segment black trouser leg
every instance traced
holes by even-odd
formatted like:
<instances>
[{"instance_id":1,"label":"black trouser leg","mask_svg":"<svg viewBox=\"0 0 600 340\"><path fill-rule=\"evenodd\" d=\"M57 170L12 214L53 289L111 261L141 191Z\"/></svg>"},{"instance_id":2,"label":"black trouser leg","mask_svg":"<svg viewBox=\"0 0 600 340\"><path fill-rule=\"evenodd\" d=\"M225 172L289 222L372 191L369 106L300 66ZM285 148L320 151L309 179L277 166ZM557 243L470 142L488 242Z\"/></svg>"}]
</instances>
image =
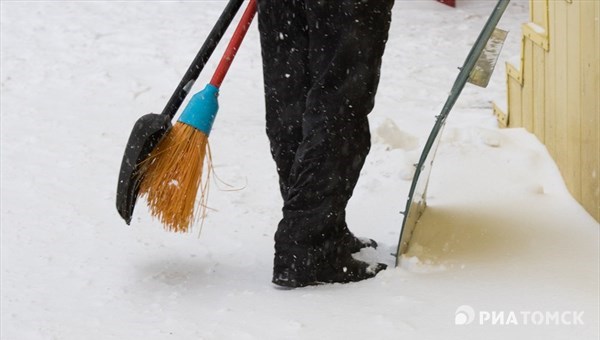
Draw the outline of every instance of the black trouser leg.
<instances>
[{"instance_id":1,"label":"black trouser leg","mask_svg":"<svg viewBox=\"0 0 600 340\"><path fill-rule=\"evenodd\" d=\"M283 215L276 234L276 267L279 258L283 265L294 259L301 260L313 253L326 256L331 244L345 229L345 209L354 189L370 146L370 139L367 115L373 108L382 56L387 38L392 1L380 0L361 1L351 0L321 1L314 0L298 1L264 1L259 1L259 21L263 54L267 111L267 129L274 157L278 167L284 200Z\"/></svg>"},{"instance_id":2,"label":"black trouser leg","mask_svg":"<svg viewBox=\"0 0 600 340\"><path fill-rule=\"evenodd\" d=\"M302 139L302 124L303 116L306 106L306 98L310 85L310 81L308 69L308 46L307 24L303 14L304 8L304 1L269 1L259 0L258 4L260 36L261 40L266 111L266 129L270 142L271 152L276 164L279 176L281 193L285 201L289 188L289 175L295 159L296 151Z\"/></svg>"}]
</instances>

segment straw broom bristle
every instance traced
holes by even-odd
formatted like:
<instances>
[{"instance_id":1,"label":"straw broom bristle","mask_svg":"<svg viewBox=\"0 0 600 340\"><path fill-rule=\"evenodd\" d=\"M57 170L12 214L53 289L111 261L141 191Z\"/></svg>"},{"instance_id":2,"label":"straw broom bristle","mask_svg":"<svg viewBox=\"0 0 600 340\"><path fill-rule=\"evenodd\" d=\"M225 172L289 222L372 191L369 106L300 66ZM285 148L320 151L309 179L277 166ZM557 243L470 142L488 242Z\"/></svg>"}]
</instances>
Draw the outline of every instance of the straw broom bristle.
<instances>
[{"instance_id":1,"label":"straw broom bristle","mask_svg":"<svg viewBox=\"0 0 600 340\"><path fill-rule=\"evenodd\" d=\"M197 193L203 178L203 170L205 158L208 154L207 162L210 163L210 152L208 146L208 136L202 132L191 126L177 122L161 141L142 165L140 174L141 180L139 192L141 196L146 196L151 215L159 219L167 230L175 232L188 232L194 220ZM199 204L203 217L205 211L208 186L208 180L206 180L200 191L201 198ZM208 179L211 168L209 163L205 177Z\"/></svg>"}]
</instances>

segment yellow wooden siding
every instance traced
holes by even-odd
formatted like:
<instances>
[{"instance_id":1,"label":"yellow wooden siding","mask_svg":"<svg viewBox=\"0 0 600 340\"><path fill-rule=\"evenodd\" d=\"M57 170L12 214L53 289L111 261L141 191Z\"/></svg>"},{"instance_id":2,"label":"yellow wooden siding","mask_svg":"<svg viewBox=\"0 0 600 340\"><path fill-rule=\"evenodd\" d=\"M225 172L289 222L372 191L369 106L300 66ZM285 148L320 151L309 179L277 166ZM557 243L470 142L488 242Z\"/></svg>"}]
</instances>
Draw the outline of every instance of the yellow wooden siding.
<instances>
[{"instance_id":1,"label":"yellow wooden siding","mask_svg":"<svg viewBox=\"0 0 600 340\"><path fill-rule=\"evenodd\" d=\"M532 57L533 64L532 81L532 90L534 95L532 104L533 132L542 142L545 138L545 90L545 75L546 71L545 60L545 50L538 46L533 46Z\"/></svg>"},{"instance_id":2,"label":"yellow wooden siding","mask_svg":"<svg viewBox=\"0 0 600 340\"><path fill-rule=\"evenodd\" d=\"M546 0L531 0L534 2L540 2L540 4L532 5L530 7L530 21L542 27L546 28L547 22L547 12L544 7L546 4L545 5Z\"/></svg>"},{"instance_id":3,"label":"yellow wooden siding","mask_svg":"<svg viewBox=\"0 0 600 340\"><path fill-rule=\"evenodd\" d=\"M533 131L533 100L534 96L532 82L533 84L533 54L534 44L530 39L526 39L523 46L524 51L523 55L524 57L523 64L523 84L527 83L529 86L522 86L521 111L521 115L522 119L521 126L525 128L529 131Z\"/></svg>"},{"instance_id":4,"label":"yellow wooden siding","mask_svg":"<svg viewBox=\"0 0 600 340\"><path fill-rule=\"evenodd\" d=\"M593 6L580 6L580 24L582 35L587 37L586 42L581 44L581 60L580 99L582 116L581 117L581 175L582 181L581 202L588 212L596 211L595 219L598 219L600 188L599 182L600 174L600 162L599 158L600 140L599 132L600 128L600 30L600 1L593 1Z\"/></svg>"},{"instance_id":5,"label":"yellow wooden siding","mask_svg":"<svg viewBox=\"0 0 600 340\"><path fill-rule=\"evenodd\" d=\"M511 77L509 77L508 82L508 94L509 100L508 107L508 111L510 115L509 126L522 126L522 116L521 101L522 95L521 86L518 80Z\"/></svg>"},{"instance_id":6,"label":"yellow wooden siding","mask_svg":"<svg viewBox=\"0 0 600 340\"><path fill-rule=\"evenodd\" d=\"M495 104L494 110L502 126L523 127L536 135L547 147L550 154L554 158L571 193L593 217L600 221L600 48L600 0L530 0L530 22L523 25L521 63L518 67L507 64L507 82L508 112L502 113Z\"/></svg>"},{"instance_id":7,"label":"yellow wooden siding","mask_svg":"<svg viewBox=\"0 0 600 340\"><path fill-rule=\"evenodd\" d=\"M581 39L582 33L580 30L580 24L579 20L580 16L581 1L576 1L568 4L567 17L567 32L569 33L566 40L567 50L567 65L566 69L567 81L567 110L564 115L567 116L567 144L566 148L567 152L565 172L564 176L568 178L568 186L571 192L576 199L581 200L581 121L580 88L580 80L582 76L580 72Z\"/></svg>"},{"instance_id":8,"label":"yellow wooden siding","mask_svg":"<svg viewBox=\"0 0 600 340\"><path fill-rule=\"evenodd\" d=\"M569 167L567 161L567 129L569 113L567 105L568 88L567 79L567 66L568 61L567 56L567 10L568 2L552 0L550 1L556 5L556 13L554 25L555 29L553 33L555 42L551 51L556 57L553 67L555 71L555 89L554 98L556 110L556 129L555 133L556 147L555 158L567 186L572 191L571 184L567 171Z\"/></svg>"},{"instance_id":9,"label":"yellow wooden siding","mask_svg":"<svg viewBox=\"0 0 600 340\"><path fill-rule=\"evenodd\" d=\"M556 149L556 126L557 122L556 117L556 104L555 100L556 88L556 72L555 67L556 61L556 57L554 53L546 53L545 56L546 63L545 74L546 78L545 87L545 95L544 100L545 104L545 132L544 139L540 140L546 144L548 150L553 159L557 160ZM548 4L548 19L547 33L555 31L556 16L555 1L550 1ZM548 34L548 44L553 47L556 43L555 35L551 34Z\"/></svg>"}]
</instances>

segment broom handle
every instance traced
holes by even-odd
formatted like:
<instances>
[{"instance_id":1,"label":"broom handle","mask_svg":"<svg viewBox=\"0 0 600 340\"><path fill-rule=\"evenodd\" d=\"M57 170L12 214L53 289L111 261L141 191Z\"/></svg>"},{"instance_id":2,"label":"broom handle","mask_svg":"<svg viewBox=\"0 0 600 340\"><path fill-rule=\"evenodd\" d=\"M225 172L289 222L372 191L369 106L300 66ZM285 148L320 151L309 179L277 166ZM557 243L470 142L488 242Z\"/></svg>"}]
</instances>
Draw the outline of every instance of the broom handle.
<instances>
[{"instance_id":1,"label":"broom handle","mask_svg":"<svg viewBox=\"0 0 600 340\"><path fill-rule=\"evenodd\" d=\"M220 87L226 74L230 67L243 39L245 36L251 24L257 9L256 0L250 0L248 5L241 18L221 60L210 82L210 84L218 88Z\"/></svg>"},{"instance_id":2,"label":"broom handle","mask_svg":"<svg viewBox=\"0 0 600 340\"><path fill-rule=\"evenodd\" d=\"M196 56L181 80L179 84L166 105L161 114L167 115L172 119L185 99L199 75L227 29L244 1L242 0L230 0Z\"/></svg>"}]
</instances>

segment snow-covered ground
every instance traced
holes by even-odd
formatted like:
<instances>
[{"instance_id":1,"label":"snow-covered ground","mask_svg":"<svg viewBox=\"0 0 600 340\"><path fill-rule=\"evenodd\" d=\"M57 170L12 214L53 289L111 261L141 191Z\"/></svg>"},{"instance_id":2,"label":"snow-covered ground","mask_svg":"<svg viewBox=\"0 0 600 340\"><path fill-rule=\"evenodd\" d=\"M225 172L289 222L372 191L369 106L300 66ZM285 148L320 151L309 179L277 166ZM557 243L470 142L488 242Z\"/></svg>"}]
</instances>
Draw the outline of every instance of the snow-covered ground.
<instances>
[{"instance_id":1,"label":"snow-covered ground","mask_svg":"<svg viewBox=\"0 0 600 340\"><path fill-rule=\"evenodd\" d=\"M221 107L211 138L216 169L223 191L213 185L209 203L212 209L200 234L169 234L150 218L143 204L138 205L131 228L119 219L114 202L118 171L124 146L134 121L143 113L160 111L226 2L222 1L7 1L1 2L1 228L1 323L2 339L583 339L599 339L599 226L567 193L556 166L536 138L522 129L499 130L491 111L491 100L504 104L504 61L519 55L520 25L528 19L528 1L513 0L500 26L511 31L488 90L468 85L449 119L429 185L429 205L414 236L414 244L398 269L391 254L397 243L403 208L415 161L469 49L495 2L488 0L459 0L456 10L430 0L397 0L376 108L371 116L374 144L348 212L349 225L357 235L375 238L382 245L378 251L363 251L360 256L390 263L390 268L374 279L354 284L280 290L271 285L272 237L281 212L276 176L264 130L261 63L256 26L250 32L222 88ZM212 59L196 88L201 89L218 60Z\"/></svg>"}]
</instances>

